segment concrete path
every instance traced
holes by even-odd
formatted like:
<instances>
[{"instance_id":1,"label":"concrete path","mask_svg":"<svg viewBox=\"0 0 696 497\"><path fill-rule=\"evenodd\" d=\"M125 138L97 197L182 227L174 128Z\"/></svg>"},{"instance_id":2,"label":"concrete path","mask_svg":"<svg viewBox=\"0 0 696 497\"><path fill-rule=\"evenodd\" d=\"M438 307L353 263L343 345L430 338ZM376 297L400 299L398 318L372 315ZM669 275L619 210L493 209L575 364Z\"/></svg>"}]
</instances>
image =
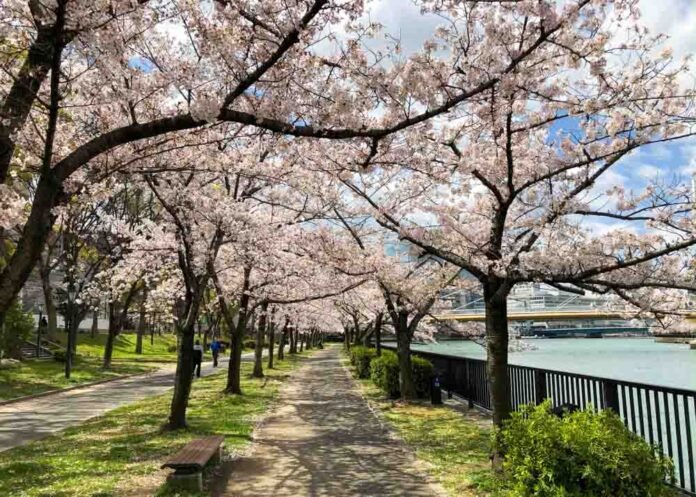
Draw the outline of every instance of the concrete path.
<instances>
[{"instance_id":1,"label":"concrete path","mask_svg":"<svg viewBox=\"0 0 696 497\"><path fill-rule=\"evenodd\" d=\"M107 411L148 397L164 393L173 387L175 364L170 364L153 373L126 378L103 384L66 391L47 396L0 406L0 452L25 444L81 423L88 419L101 415ZM212 362L205 362L200 373L205 376L217 371L226 370L228 358L223 358L217 368L212 368ZM254 354L244 354L246 359Z\"/></svg>"},{"instance_id":2,"label":"concrete path","mask_svg":"<svg viewBox=\"0 0 696 497\"><path fill-rule=\"evenodd\" d=\"M330 348L316 354L284 385L279 396L278 408L266 419L255 433L250 455L229 462L223 477L214 484L213 495L231 497L285 497L404 496L415 497L441 495L440 488L428 483L411 452L384 429L357 390L354 382L340 362L339 348Z\"/></svg>"}]
</instances>

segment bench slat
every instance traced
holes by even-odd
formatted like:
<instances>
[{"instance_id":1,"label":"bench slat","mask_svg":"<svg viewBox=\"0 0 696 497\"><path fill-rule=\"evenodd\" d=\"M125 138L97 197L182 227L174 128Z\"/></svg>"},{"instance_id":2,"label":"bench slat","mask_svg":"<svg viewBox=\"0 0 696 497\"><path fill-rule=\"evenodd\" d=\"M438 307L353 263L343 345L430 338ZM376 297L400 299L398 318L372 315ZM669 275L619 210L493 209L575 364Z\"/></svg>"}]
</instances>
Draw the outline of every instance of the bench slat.
<instances>
[{"instance_id":1,"label":"bench slat","mask_svg":"<svg viewBox=\"0 0 696 497\"><path fill-rule=\"evenodd\" d=\"M190 442L180 450L166 462L162 465L162 469L168 467L173 469L194 468L202 469L217 452L220 446L224 441L224 436L211 436L198 439Z\"/></svg>"}]
</instances>

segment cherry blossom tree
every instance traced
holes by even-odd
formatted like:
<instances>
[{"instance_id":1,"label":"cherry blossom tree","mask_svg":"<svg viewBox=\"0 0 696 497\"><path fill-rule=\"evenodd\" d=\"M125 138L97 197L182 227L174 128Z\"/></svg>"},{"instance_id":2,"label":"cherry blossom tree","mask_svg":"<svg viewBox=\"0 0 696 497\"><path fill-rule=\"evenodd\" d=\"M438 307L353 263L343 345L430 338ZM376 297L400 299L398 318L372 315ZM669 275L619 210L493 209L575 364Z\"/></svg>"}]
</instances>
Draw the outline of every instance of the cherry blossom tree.
<instances>
[{"instance_id":1,"label":"cherry blossom tree","mask_svg":"<svg viewBox=\"0 0 696 497\"><path fill-rule=\"evenodd\" d=\"M336 147L352 155L373 156L380 141L449 112L491 90L510 74L532 70L541 57L536 55L594 39L592 23L606 15L604 0L574 0L560 16L548 2L467 2L458 7L445 2L423 2L424 10L455 16L451 29L445 29L443 57L435 54L436 43L428 43L423 52L401 59L396 50L377 53L363 49L365 41L378 35L379 26L359 22L364 2L356 0L309 0L291 4L269 0L258 5L235 1L185 2L54 0L45 2L14 0L2 3L2 34L11 55L4 59L0 93L0 178L3 188L3 224L18 222L22 203L8 179L17 170L36 173L36 192L15 249L0 277L0 319L36 263L53 223L52 208L66 200L65 192L84 179L87 164L99 164L105 173L119 164L170 146L187 131L225 125L234 131L246 126L300 139L298 145L313 148L332 140L351 140L349 145ZM521 37L509 41L517 22L524 17L542 22L527 22ZM476 34L462 43L456 32L463 26L476 26ZM619 8L631 2L620 0Z\"/></svg>"},{"instance_id":2,"label":"cherry blossom tree","mask_svg":"<svg viewBox=\"0 0 696 497\"><path fill-rule=\"evenodd\" d=\"M364 164L345 163L339 179L356 200L371 208L376 222L419 250L466 270L482 285L485 304L488 365L494 421L498 427L511 412L507 368L508 336L507 297L515 284L541 281L566 291L614 293L640 309L663 315L675 312L677 299L670 298L664 306L661 289L692 290L692 248L696 243L692 213L693 197L686 185L651 181L632 191L619 184L603 190L599 185L609 172L622 167L631 168L631 155L643 147L693 137L694 91L678 86L687 65L673 59L661 36L652 36L639 27L634 2L615 2L604 15L582 15L572 1L561 8L541 1L536 9L526 2L524 15L484 28L516 54L535 30L550 32L551 43L457 111L426 132L409 134L404 140L375 148ZM609 219L615 222L600 233L589 228L588 220ZM456 26L441 30L443 41L463 35ZM517 12L515 5L495 8L502 17ZM575 31L555 30L562 25L576 25ZM461 28L472 36L480 35L472 26ZM595 4L590 9L597 14L605 7Z\"/></svg>"}]
</instances>

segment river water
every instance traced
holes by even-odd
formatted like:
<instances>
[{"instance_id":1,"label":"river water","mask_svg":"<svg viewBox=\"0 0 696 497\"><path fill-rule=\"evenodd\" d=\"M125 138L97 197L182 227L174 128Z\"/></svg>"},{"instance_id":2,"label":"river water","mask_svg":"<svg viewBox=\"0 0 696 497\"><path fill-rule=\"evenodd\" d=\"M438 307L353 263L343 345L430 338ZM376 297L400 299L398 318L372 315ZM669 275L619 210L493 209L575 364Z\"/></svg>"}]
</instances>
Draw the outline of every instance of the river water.
<instances>
[{"instance_id":1,"label":"river water","mask_svg":"<svg viewBox=\"0 0 696 497\"><path fill-rule=\"evenodd\" d=\"M586 339L530 339L524 341L536 349L510 353L510 363L514 364L642 383L686 389L696 390L696 350L690 350L687 344L656 343L652 338L616 338ZM423 350L451 355L485 359L486 355L485 350L475 342L463 340L444 340L440 342L426 345L415 344L411 347L415 350Z\"/></svg>"}]
</instances>

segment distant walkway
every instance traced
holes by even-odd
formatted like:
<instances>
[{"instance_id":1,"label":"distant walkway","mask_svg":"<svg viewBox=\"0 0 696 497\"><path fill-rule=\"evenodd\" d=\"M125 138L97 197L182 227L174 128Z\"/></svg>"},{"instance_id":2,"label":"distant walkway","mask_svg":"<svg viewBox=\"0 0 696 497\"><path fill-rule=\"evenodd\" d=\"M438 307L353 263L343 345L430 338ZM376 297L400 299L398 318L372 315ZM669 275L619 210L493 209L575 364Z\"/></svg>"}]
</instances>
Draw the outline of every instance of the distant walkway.
<instances>
[{"instance_id":1,"label":"distant walkway","mask_svg":"<svg viewBox=\"0 0 696 497\"><path fill-rule=\"evenodd\" d=\"M98 385L80 388L47 396L0 406L0 452L25 444L81 423L88 419L101 415L110 410L148 397L164 393L173 387L174 374L176 365L170 364L153 373L135 376ZM212 366L212 362L205 362L200 373L205 376L217 371ZM224 358L217 370L226 369L228 358Z\"/></svg>"},{"instance_id":2,"label":"distant walkway","mask_svg":"<svg viewBox=\"0 0 696 497\"><path fill-rule=\"evenodd\" d=\"M440 495L439 487L429 484L417 466L413 454L380 427L374 415L356 389L356 385L340 362L340 351L336 348L330 348L314 355L305 366L294 375L282 389L277 408L255 433L251 455L232 461L225 472L225 481L219 482L213 495L231 497L285 497L404 496L415 497Z\"/></svg>"}]
</instances>

